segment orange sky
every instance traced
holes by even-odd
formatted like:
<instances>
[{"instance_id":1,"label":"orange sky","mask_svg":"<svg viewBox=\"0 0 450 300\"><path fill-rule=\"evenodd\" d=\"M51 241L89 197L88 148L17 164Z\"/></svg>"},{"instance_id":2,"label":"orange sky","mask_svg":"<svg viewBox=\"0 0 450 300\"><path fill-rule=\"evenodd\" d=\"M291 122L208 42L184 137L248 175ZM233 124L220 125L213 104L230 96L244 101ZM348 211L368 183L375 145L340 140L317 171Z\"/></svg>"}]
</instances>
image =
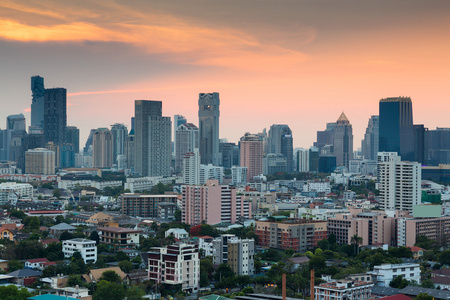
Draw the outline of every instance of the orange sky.
<instances>
[{"instance_id":1,"label":"orange sky","mask_svg":"<svg viewBox=\"0 0 450 300\"><path fill-rule=\"evenodd\" d=\"M62 86L69 91L68 124L80 127L83 145L90 128L104 127L117 122L130 124L130 117L134 115L134 99L162 100L164 115L184 114L194 124L198 123L197 108L198 92L219 92L221 100L220 136L235 142L247 131L256 133L275 123L286 123L293 129L294 146L309 147L315 140L316 131L325 129L325 123L335 121L343 110L353 125L355 149L359 147L369 117L378 113L378 100L385 97L408 96L412 97L415 123L424 124L431 129L437 127L450 127L450 122L446 113L449 109L450 82L450 3L446 1L387 0L383 1L344 0L340 1L269 0L137 1L103 1L94 4L89 0L67 1L0 1L0 80L3 92L1 118L23 111L28 119L31 100L30 75L43 75L47 87Z\"/></svg>"}]
</instances>

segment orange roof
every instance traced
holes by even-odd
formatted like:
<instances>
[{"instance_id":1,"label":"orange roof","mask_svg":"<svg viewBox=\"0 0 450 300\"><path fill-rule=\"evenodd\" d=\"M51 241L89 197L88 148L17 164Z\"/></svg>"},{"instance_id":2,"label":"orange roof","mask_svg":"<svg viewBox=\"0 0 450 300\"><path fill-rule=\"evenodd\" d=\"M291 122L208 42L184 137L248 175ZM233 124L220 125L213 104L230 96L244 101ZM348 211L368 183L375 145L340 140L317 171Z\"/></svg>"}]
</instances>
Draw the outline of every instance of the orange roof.
<instances>
[{"instance_id":1,"label":"orange roof","mask_svg":"<svg viewBox=\"0 0 450 300\"><path fill-rule=\"evenodd\" d=\"M10 230L16 230L17 228L16 224L14 223L10 223L6 224L1 224L1 226L0 227L3 228Z\"/></svg>"},{"instance_id":2,"label":"orange roof","mask_svg":"<svg viewBox=\"0 0 450 300\"><path fill-rule=\"evenodd\" d=\"M409 247L407 248L411 249L412 252L417 252L421 250L425 250L425 249L415 246L411 246L413 247Z\"/></svg>"}]
</instances>

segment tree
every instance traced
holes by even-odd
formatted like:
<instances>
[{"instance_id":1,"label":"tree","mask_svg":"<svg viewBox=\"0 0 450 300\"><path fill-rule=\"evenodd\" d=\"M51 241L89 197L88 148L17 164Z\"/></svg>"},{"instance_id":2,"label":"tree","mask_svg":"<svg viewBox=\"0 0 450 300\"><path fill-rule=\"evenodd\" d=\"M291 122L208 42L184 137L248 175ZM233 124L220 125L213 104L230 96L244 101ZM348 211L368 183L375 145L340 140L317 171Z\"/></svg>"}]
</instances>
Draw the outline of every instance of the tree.
<instances>
[{"instance_id":1,"label":"tree","mask_svg":"<svg viewBox=\"0 0 450 300\"><path fill-rule=\"evenodd\" d=\"M83 285L83 280L81 279L81 275L77 274L73 274L75 275L70 275L67 282L67 286L71 287L75 287L76 285L81 286Z\"/></svg>"},{"instance_id":2,"label":"tree","mask_svg":"<svg viewBox=\"0 0 450 300\"><path fill-rule=\"evenodd\" d=\"M128 255L122 251L118 251L116 255L115 256L115 261L120 261L118 262L126 260L129 261L130 259Z\"/></svg>"},{"instance_id":3,"label":"tree","mask_svg":"<svg viewBox=\"0 0 450 300\"><path fill-rule=\"evenodd\" d=\"M23 220L28 217L27 216L25 213L25 212L18 210L12 210L11 214L10 212L10 217L15 217L20 218L23 222Z\"/></svg>"},{"instance_id":4,"label":"tree","mask_svg":"<svg viewBox=\"0 0 450 300\"><path fill-rule=\"evenodd\" d=\"M95 240L96 241L96 245L100 244L99 243L99 239L100 241L99 235L97 231L93 231L92 233L91 231L90 238L91 240Z\"/></svg>"},{"instance_id":5,"label":"tree","mask_svg":"<svg viewBox=\"0 0 450 300\"><path fill-rule=\"evenodd\" d=\"M421 235L417 237L416 240L415 246L429 250L432 248L436 246L436 242L433 240L432 240L425 236Z\"/></svg>"},{"instance_id":6,"label":"tree","mask_svg":"<svg viewBox=\"0 0 450 300\"><path fill-rule=\"evenodd\" d=\"M354 245L355 249L355 255L359 253L359 245L363 243L363 238L358 236L356 233L355 235L351 237L351 244Z\"/></svg>"},{"instance_id":7,"label":"tree","mask_svg":"<svg viewBox=\"0 0 450 300\"><path fill-rule=\"evenodd\" d=\"M225 263L221 263L215 273L215 280L220 281L224 278L231 278L235 276L234 272L228 264Z\"/></svg>"},{"instance_id":8,"label":"tree","mask_svg":"<svg viewBox=\"0 0 450 300\"><path fill-rule=\"evenodd\" d=\"M120 277L116 272L112 270L108 270L108 271L103 272L101 277L100 280L111 282L119 283L122 281Z\"/></svg>"},{"instance_id":9,"label":"tree","mask_svg":"<svg viewBox=\"0 0 450 300\"><path fill-rule=\"evenodd\" d=\"M68 240L73 238L73 234L68 232L69 231L66 231L62 232L60 236L60 240L63 241Z\"/></svg>"},{"instance_id":10,"label":"tree","mask_svg":"<svg viewBox=\"0 0 450 300\"><path fill-rule=\"evenodd\" d=\"M436 289L435 288L435 286L433 282L429 279L422 281L421 286L421 287L426 288Z\"/></svg>"},{"instance_id":11,"label":"tree","mask_svg":"<svg viewBox=\"0 0 450 300\"><path fill-rule=\"evenodd\" d=\"M8 285L6 286L0 286L0 291L1 299L6 300L26 300L33 295L24 287L23 287L19 289L17 286L13 285Z\"/></svg>"},{"instance_id":12,"label":"tree","mask_svg":"<svg viewBox=\"0 0 450 300\"><path fill-rule=\"evenodd\" d=\"M15 260L11 260L13 261L9 261L7 265L8 265L8 271L11 272L24 268L24 264L22 262Z\"/></svg>"},{"instance_id":13,"label":"tree","mask_svg":"<svg viewBox=\"0 0 450 300\"><path fill-rule=\"evenodd\" d=\"M32 231L39 230L40 224L39 218L37 217L30 217L25 220L25 227L30 231Z\"/></svg>"},{"instance_id":14,"label":"tree","mask_svg":"<svg viewBox=\"0 0 450 300\"><path fill-rule=\"evenodd\" d=\"M396 276L389 284L390 287L401 289L402 289L409 285L408 284L409 282L401 276Z\"/></svg>"},{"instance_id":15,"label":"tree","mask_svg":"<svg viewBox=\"0 0 450 300\"><path fill-rule=\"evenodd\" d=\"M53 189L53 196L57 198L58 199L60 199L61 195L61 191L59 189L55 189L54 191Z\"/></svg>"},{"instance_id":16,"label":"tree","mask_svg":"<svg viewBox=\"0 0 450 300\"><path fill-rule=\"evenodd\" d=\"M433 300L434 298L433 296L429 295L426 293L419 293L419 295L414 299L417 300Z\"/></svg>"},{"instance_id":17,"label":"tree","mask_svg":"<svg viewBox=\"0 0 450 300\"><path fill-rule=\"evenodd\" d=\"M133 268L133 267L132 263L128 260L123 260L118 263L118 265L123 272L126 273L130 273L130 272Z\"/></svg>"},{"instance_id":18,"label":"tree","mask_svg":"<svg viewBox=\"0 0 450 300\"><path fill-rule=\"evenodd\" d=\"M56 267L52 265L51 265L47 267L42 271L42 276L43 278L48 277L52 277L56 275Z\"/></svg>"},{"instance_id":19,"label":"tree","mask_svg":"<svg viewBox=\"0 0 450 300\"><path fill-rule=\"evenodd\" d=\"M308 263L309 267L309 269L313 269L318 270L326 267L326 258L323 256L319 255L315 255L313 256L312 256Z\"/></svg>"},{"instance_id":20,"label":"tree","mask_svg":"<svg viewBox=\"0 0 450 300\"><path fill-rule=\"evenodd\" d=\"M182 213L181 210L176 210L174 214L175 219L177 222L181 222Z\"/></svg>"},{"instance_id":21,"label":"tree","mask_svg":"<svg viewBox=\"0 0 450 300\"><path fill-rule=\"evenodd\" d=\"M93 300L123 300L126 294L125 290L122 284L117 283L104 280L102 280L97 284L95 293L93 295ZM102 274L104 274L109 271L107 271Z\"/></svg>"},{"instance_id":22,"label":"tree","mask_svg":"<svg viewBox=\"0 0 450 300\"><path fill-rule=\"evenodd\" d=\"M446 265L450 264L450 250L446 250L442 252L437 256L439 263L443 264L441 265L448 264Z\"/></svg>"},{"instance_id":23,"label":"tree","mask_svg":"<svg viewBox=\"0 0 450 300\"><path fill-rule=\"evenodd\" d=\"M133 287L129 287L126 291L126 299L129 300L141 300L142 298L145 294L145 290L136 286L131 286Z\"/></svg>"}]
</instances>

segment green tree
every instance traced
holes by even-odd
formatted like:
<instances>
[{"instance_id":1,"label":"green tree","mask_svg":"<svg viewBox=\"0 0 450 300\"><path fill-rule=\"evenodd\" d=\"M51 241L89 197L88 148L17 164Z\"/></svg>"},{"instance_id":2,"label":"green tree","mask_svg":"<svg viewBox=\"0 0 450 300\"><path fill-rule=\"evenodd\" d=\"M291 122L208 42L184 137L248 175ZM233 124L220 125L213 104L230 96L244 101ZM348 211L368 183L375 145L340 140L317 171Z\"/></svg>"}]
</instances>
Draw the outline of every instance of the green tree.
<instances>
[{"instance_id":1,"label":"green tree","mask_svg":"<svg viewBox=\"0 0 450 300\"><path fill-rule=\"evenodd\" d=\"M57 189L56 189L54 190L53 191L53 197L57 197L55 198L60 199L61 195L61 190Z\"/></svg>"},{"instance_id":2,"label":"green tree","mask_svg":"<svg viewBox=\"0 0 450 300\"><path fill-rule=\"evenodd\" d=\"M28 217L27 216L24 211L18 210L12 210L11 214L10 212L10 217L15 217L20 218L23 222L23 220Z\"/></svg>"},{"instance_id":3,"label":"green tree","mask_svg":"<svg viewBox=\"0 0 450 300\"><path fill-rule=\"evenodd\" d=\"M126 260L129 261L130 259L128 255L122 251L118 251L116 255L115 256L115 261L120 261L118 262Z\"/></svg>"},{"instance_id":4,"label":"green tree","mask_svg":"<svg viewBox=\"0 0 450 300\"><path fill-rule=\"evenodd\" d=\"M136 286L131 286L133 287L129 287L126 291L126 299L129 300L141 300L142 298L145 294L145 290Z\"/></svg>"},{"instance_id":5,"label":"green tree","mask_svg":"<svg viewBox=\"0 0 450 300\"><path fill-rule=\"evenodd\" d=\"M351 237L351 243L354 247L355 251L355 255L359 253L359 245L363 243L363 238L358 236L358 235L355 234L355 235Z\"/></svg>"},{"instance_id":6,"label":"green tree","mask_svg":"<svg viewBox=\"0 0 450 300\"><path fill-rule=\"evenodd\" d=\"M309 269L313 269L317 270L322 269L326 267L326 258L323 256L319 255L315 255L308 261Z\"/></svg>"},{"instance_id":7,"label":"green tree","mask_svg":"<svg viewBox=\"0 0 450 300\"><path fill-rule=\"evenodd\" d=\"M51 265L47 267L42 271L42 276L43 278L48 277L52 277L56 275L57 274L56 271L56 267L52 265Z\"/></svg>"},{"instance_id":8,"label":"green tree","mask_svg":"<svg viewBox=\"0 0 450 300\"><path fill-rule=\"evenodd\" d=\"M429 279L422 281L421 286L421 287L426 288L436 289L435 288L435 286L433 282Z\"/></svg>"},{"instance_id":9,"label":"green tree","mask_svg":"<svg viewBox=\"0 0 450 300\"><path fill-rule=\"evenodd\" d=\"M90 239L96 241L96 245L100 244L99 243L100 238L98 232L94 230L95 231L91 232L90 237Z\"/></svg>"},{"instance_id":10,"label":"green tree","mask_svg":"<svg viewBox=\"0 0 450 300\"><path fill-rule=\"evenodd\" d=\"M446 250L442 252L437 256L439 263L443 264L441 265L448 264L446 265L450 264L450 250Z\"/></svg>"},{"instance_id":11,"label":"green tree","mask_svg":"<svg viewBox=\"0 0 450 300\"><path fill-rule=\"evenodd\" d=\"M126 273L130 273L130 272L133 268L133 267L132 263L128 260L123 260L118 263L118 265L123 272Z\"/></svg>"},{"instance_id":12,"label":"green tree","mask_svg":"<svg viewBox=\"0 0 450 300\"><path fill-rule=\"evenodd\" d=\"M7 265L8 265L8 271L11 272L24 268L24 263L16 260L11 260L13 261L9 261Z\"/></svg>"},{"instance_id":13,"label":"green tree","mask_svg":"<svg viewBox=\"0 0 450 300\"><path fill-rule=\"evenodd\" d=\"M26 300L33 295L24 287L23 287L19 289L17 286L13 285L8 285L6 286L0 286L0 291L1 299L6 300Z\"/></svg>"},{"instance_id":14,"label":"green tree","mask_svg":"<svg viewBox=\"0 0 450 300\"><path fill-rule=\"evenodd\" d=\"M389 284L390 287L401 289L402 289L409 285L408 284L409 282L401 276L398 276L394 278Z\"/></svg>"},{"instance_id":15,"label":"green tree","mask_svg":"<svg viewBox=\"0 0 450 300\"><path fill-rule=\"evenodd\" d=\"M111 282L119 283L122 281L120 277L116 272L112 270L108 270L108 271L103 272L101 277L100 280Z\"/></svg>"},{"instance_id":16,"label":"green tree","mask_svg":"<svg viewBox=\"0 0 450 300\"><path fill-rule=\"evenodd\" d=\"M421 235L417 237L416 240L415 246L426 249L426 250L430 250L430 249L435 247L436 246L436 242L433 240L432 240L425 236Z\"/></svg>"},{"instance_id":17,"label":"green tree","mask_svg":"<svg viewBox=\"0 0 450 300\"><path fill-rule=\"evenodd\" d=\"M181 222L182 213L181 210L176 210L174 214L175 219L177 222Z\"/></svg>"},{"instance_id":18,"label":"green tree","mask_svg":"<svg viewBox=\"0 0 450 300\"><path fill-rule=\"evenodd\" d=\"M224 278L231 278L235 276L234 272L228 264L225 263L221 263L215 273L215 280L220 281Z\"/></svg>"},{"instance_id":19,"label":"green tree","mask_svg":"<svg viewBox=\"0 0 450 300\"><path fill-rule=\"evenodd\" d=\"M93 300L123 300L126 294L125 290L122 284L117 283L104 280L102 280L97 284L95 293L93 295ZM109 272L107 271L102 274Z\"/></svg>"},{"instance_id":20,"label":"green tree","mask_svg":"<svg viewBox=\"0 0 450 300\"><path fill-rule=\"evenodd\" d=\"M418 300L434 300L434 297L430 295L429 295L426 293L419 293L419 295L415 298L413 299Z\"/></svg>"},{"instance_id":21,"label":"green tree","mask_svg":"<svg viewBox=\"0 0 450 300\"><path fill-rule=\"evenodd\" d=\"M25 220L25 226L27 230L32 231L39 230L40 224L39 218L37 217L30 217Z\"/></svg>"},{"instance_id":22,"label":"green tree","mask_svg":"<svg viewBox=\"0 0 450 300\"><path fill-rule=\"evenodd\" d=\"M67 282L67 286L71 287L75 287L77 285L81 286L83 285L83 281L81 277L81 275L77 274L73 274L75 275L70 275Z\"/></svg>"}]
</instances>

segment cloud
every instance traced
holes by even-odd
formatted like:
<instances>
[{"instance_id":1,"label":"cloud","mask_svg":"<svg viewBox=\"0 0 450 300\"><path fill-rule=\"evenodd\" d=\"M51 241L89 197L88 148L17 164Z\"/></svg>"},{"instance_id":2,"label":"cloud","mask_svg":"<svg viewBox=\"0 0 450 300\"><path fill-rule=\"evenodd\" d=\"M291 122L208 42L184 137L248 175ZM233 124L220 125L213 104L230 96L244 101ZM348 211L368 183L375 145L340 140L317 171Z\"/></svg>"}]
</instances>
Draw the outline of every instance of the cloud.
<instances>
[{"instance_id":1,"label":"cloud","mask_svg":"<svg viewBox=\"0 0 450 300\"><path fill-rule=\"evenodd\" d=\"M66 15L60 12L57 4L53 11L46 7L47 3L42 7L31 7L8 2L6 7L29 15L30 23L14 18L14 13L7 16L0 15L0 38L10 40L25 42L72 42L77 43L85 41L108 42L117 42L132 45L142 50L148 55L158 55L169 62L185 64L228 67L260 71L265 70L275 70L301 62L307 59L306 55L296 50L258 39L253 35L227 27L221 27L217 28L195 24L187 20L160 12L144 12L109 1L110 7L94 7L87 11L87 7L68 7ZM304 36L305 42L310 42L316 34L306 27L304 35L297 33L297 36ZM105 10L103 16L95 10ZM112 14L121 17L111 17ZM82 15L79 10L83 11Z\"/></svg>"}]
</instances>

